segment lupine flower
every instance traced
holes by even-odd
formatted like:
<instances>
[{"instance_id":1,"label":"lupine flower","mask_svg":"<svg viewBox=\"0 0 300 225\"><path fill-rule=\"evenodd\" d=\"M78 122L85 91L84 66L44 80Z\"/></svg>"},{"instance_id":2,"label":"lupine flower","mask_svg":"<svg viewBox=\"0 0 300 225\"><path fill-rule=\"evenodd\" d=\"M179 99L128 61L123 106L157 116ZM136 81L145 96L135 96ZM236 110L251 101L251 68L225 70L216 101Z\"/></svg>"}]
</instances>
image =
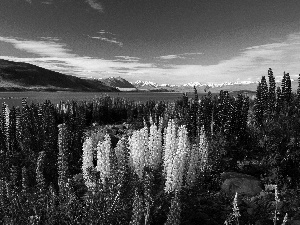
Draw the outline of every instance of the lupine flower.
<instances>
[{"instance_id":1,"label":"lupine flower","mask_svg":"<svg viewBox=\"0 0 300 225\"><path fill-rule=\"evenodd\" d=\"M67 133L67 128L65 124L62 124L58 125L59 130L58 137L58 146L59 150L58 157L58 173L59 175L58 180L58 184L61 196L64 196L67 191L68 180L68 159L67 142L66 138L68 134Z\"/></svg>"},{"instance_id":2,"label":"lupine flower","mask_svg":"<svg viewBox=\"0 0 300 225\"><path fill-rule=\"evenodd\" d=\"M145 134L147 131L148 133L147 128L143 128L143 129L136 131L135 130L129 140L130 158L132 167L140 179L142 180L143 177L144 167L146 164L147 145L148 141L146 138L147 137Z\"/></svg>"},{"instance_id":3,"label":"lupine flower","mask_svg":"<svg viewBox=\"0 0 300 225\"><path fill-rule=\"evenodd\" d=\"M127 162L126 155L126 141L125 137L122 137L118 142L114 150L115 150L115 154L118 162L118 165L119 169L124 169L125 166Z\"/></svg>"},{"instance_id":4,"label":"lupine flower","mask_svg":"<svg viewBox=\"0 0 300 225\"><path fill-rule=\"evenodd\" d=\"M93 160L93 153L92 140L89 136L88 138L86 138L83 144L83 145L82 170L83 177L86 185L89 189L94 188L96 185L96 183L92 181L88 171L89 167L90 168L94 169Z\"/></svg>"},{"instance_id":5,"label":"lupine flower","mask_svg":"<svg viewBox=\"0 0 300 225\"><path fill-rule=\"evenodd\" d=\"M167 170L170 166L173 160L173 155L176 151L177 141L178 141L177 137L176 128L174 120L170 120L166 129L165 130L165 135L164 140L165 138L164 151L164 172L166 175Z\"/></svg>"},{"instance_id":6,"label":"lupine flower","mask_svg":"<svg viewBox=\"0 0 300 225\"><path fill-rule=\"evenodd\" d=\"M176 147L176 151L174 156L172 159L171 163L168 163L166 169L166 176L165 191L167 192L180 191L183 181L184 171L186 163L186 157L189 147L188 137L187 133L188 134L187 130L185 126L181 126L178 130L178 142Z\"/></svg>"},{"instance_id":7,"label":"lupine flower","mask_svg":"<svg viewBox=\"0 0 300 225\"><path fill-rule=\"evenodd\" d=\"M102 183L105 183L105 179L106 179L109 177L111 168L110 167L110 159L111 143L111 139L109 135L107 134L106 134L103 142L99 142L97 148L97 165L96 169L100 172L100 178L102 181Z\"/></svg>"},{"instance_id":8,"label":"lupine flower","mask_svg":"<svg viewBox=\"0 0 300 225\"><path fill-rule=\"evenodd\" d=\"M238 196L238 193L236 192L233 202L233 215L238 221L238 217L240 217L240 215L238 205L238 198L237 200Z\"/></svg>"},{"instance_id":9,"label":"lupine flower","mask_svg":"<svg viewBox=\"0 0 300 225\"><path fill-rule=\"evenodd\" d=\"M157 128L158 127L154 124L150 126L150 131L148 145L149 157L148 166L154 168L152 169L157 169L159 166L161 162L162 152L162 137L161 130Z\"/></svg>"},{"instance_id":10,"label":"lupine flower","mask_svg":"<svg viewBox=\"0 0 300 225\"><path fill-rule=\"evenodd\" d=\"M204 127L202 127L200 133L199 147L200 149L200 170L203 171L207 169L208 159L208 144L206 136L205 137Z\"/></svg>"},{"instance_id":11,"label":"lupine flower","mask_svg":"<svg viewBox=\"0 0 300 225\"><path fill-rule=\"evenodd\" d=\"M287 221L288 217L288 213L286 213L283 220L282 225L285 225Z\"/></svg>"}]
</instances>

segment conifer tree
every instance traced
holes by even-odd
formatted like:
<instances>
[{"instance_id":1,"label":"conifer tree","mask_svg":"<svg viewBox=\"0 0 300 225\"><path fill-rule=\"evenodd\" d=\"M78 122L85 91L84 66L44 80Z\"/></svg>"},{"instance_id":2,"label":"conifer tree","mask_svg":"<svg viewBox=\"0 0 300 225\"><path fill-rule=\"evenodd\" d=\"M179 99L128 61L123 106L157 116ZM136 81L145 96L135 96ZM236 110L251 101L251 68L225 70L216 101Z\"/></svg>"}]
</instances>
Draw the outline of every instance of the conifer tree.
<instances>
[{"instance_id":1,"label":"conifer tree","mask_svg":"<svg viewBox=\"0 0 300 225\"><path fill-rule=\"evenodd\" d=\"M280 87L277 87L276 92L277 97L276 106L276 112L279 113L280 113L281 110L282 112L283 105L283 101L284 101L281 89Z\"/></svg>"},{"instance_id":2,"label":"conifer tree","mask_svg":"<svg viewBox=\"0 0 300 225\"><path fill-rule=\"evenodd\" d=\"M270 113L274 112L275 111L276 101L276 85L275 80L272 69L270 67L268 71L269 84L268 101L268 109Z\"/></svg>"},{"instance_id":3,"label":"conifer tree","mask_svg":"<svg viewBox=\"0 0 300 225\"><path fill-rule=\"evenodd\" d=\"M261 94L261 101L263 112L266 113L268 104L268 87L265 76L262 76L261 83L261 90L260 88Z\"/></svg>"},{"instance_id":4,"label":"conifer tree","mask_svg":"<svg viewBox=\"0 0 300 225\"><path fill-rule=\"evenodd\" d=\"M281 88L283 100L284 101L288 103L290 103L292 99L291 100L292 96L291 81L289 74L284 72L284 76L283 77L281 87L282 85L282 90Z\"/></svg>"},{"instance_id":5,"label":"conifer tree","mask_svg":"<svg viewBox=\"0 0 300 225\"><path fill-rule=\"evenodd\" d=\"M256 98L254 104L254 110L256 121L261 124L263 120L264 116L267 112L268 108L268 88L265 76L262 76L261 82L259 84L257 88L256 94Z\"/></svg>"},{"instance_id":6,"label":"conifer tree","mask_svg":"<svg viewBox=\"0 0 300 225\"><path fill-rule=\"evenodd\" d=\"M194 98L192 102L191 101L191 106L188 114L189 114L188 122L187 126L189 134L190 140L194 140L197 135L198 125L198 118L199 100L197 90L195 86L194 87Z\"/></svg>"}]
</instances>

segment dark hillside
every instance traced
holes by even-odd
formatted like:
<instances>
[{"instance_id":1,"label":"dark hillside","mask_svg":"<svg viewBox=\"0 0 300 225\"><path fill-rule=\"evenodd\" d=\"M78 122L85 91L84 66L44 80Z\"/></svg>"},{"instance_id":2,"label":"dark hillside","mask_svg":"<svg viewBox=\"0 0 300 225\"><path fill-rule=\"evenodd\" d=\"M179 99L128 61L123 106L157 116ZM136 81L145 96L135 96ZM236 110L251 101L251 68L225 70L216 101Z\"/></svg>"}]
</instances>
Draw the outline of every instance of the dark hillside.
<instances>
[{"instance_id":1,"label":"dark hillside","mask_svg":"<svg viewBox=\"0 0 300 225\"><path fill-rule=\"evenodd\" d=\"M24 90L63 91L117 91L114 87L109 87L100 81L94 80L90 80L84 79L69 75L67 75L49 70L33 65L27 63L15 62L0 59L0 91L19 91Z\"/></svg>"}]
</instances>

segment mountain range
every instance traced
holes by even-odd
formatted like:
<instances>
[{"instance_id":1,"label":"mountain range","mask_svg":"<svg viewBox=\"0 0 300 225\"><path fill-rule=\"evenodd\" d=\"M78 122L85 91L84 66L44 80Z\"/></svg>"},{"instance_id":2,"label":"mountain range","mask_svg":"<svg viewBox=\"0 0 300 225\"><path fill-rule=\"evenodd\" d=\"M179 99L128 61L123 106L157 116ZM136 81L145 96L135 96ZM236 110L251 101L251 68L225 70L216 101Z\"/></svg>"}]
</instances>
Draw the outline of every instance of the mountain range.
<instances>
[{"instance_id":1,"label":"mountain range","mask_svg":"<svg viewBox=\"0 0 300 225\"><path fill-rule=\"evenodd\" d=\"M159 84L149 81L143 81L139 80L131 83L122 77L113 77L97 79L93 78L80 78L75 76L67 75L42 68L28 63L16 62L0 59L0 91L64 91L101 92L124 91L146 91L159 92L163 91L168 92L193 92L195 87L199 93L204 93L209 91L213 93L217 93L221 90L232 92L256 92L258 82L242 81L237 82L211 83L206 84L199 82L192 82L180 85L166 84ZM292 89L293 91L297 90L298 82L292 80ZM277 82L277 86L280 86L281 82Z\"/></svg>"},{"instance_id":2,"label":"mountain range","mask_svg":"<svg viewBox=\"0 0 300 225\"><path fill-rule=\"evenodd\" d=\"M114 87L109 86L102 82L98 80L84 79L77 77L56 72L39 67L28 63L16 62L0 59L0 91L82 91L93 92L106 91L104 92L120 91Z\"/></svg>"}]
</instances>

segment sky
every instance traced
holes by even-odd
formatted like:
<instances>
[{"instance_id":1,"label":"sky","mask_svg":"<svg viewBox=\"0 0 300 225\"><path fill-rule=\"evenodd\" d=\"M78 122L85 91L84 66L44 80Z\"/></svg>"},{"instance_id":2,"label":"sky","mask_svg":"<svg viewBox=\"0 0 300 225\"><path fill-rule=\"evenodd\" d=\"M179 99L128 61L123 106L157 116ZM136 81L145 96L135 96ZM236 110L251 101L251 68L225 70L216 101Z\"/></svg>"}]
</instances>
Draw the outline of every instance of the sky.
<instances>
[{"instance_id":1,"label":"sky","mask_svg":"<svg viewBox=\"0 0 300 225\"><path fill-rule=\"evenodd\" d=\"M111 77L121 77L132 82L139 80L155 82L161 84L183 84L191 82L212 83L217 83L243 81L259 81L263 75L267 76L268 69L272 68L275 76L281 80L284 71L290 73L292 79L296 80L300 71L300 0L134 0L0 0L0 58L29 63L66 74L82 77L104 78Z\"/></svg>"}]
</instances>

